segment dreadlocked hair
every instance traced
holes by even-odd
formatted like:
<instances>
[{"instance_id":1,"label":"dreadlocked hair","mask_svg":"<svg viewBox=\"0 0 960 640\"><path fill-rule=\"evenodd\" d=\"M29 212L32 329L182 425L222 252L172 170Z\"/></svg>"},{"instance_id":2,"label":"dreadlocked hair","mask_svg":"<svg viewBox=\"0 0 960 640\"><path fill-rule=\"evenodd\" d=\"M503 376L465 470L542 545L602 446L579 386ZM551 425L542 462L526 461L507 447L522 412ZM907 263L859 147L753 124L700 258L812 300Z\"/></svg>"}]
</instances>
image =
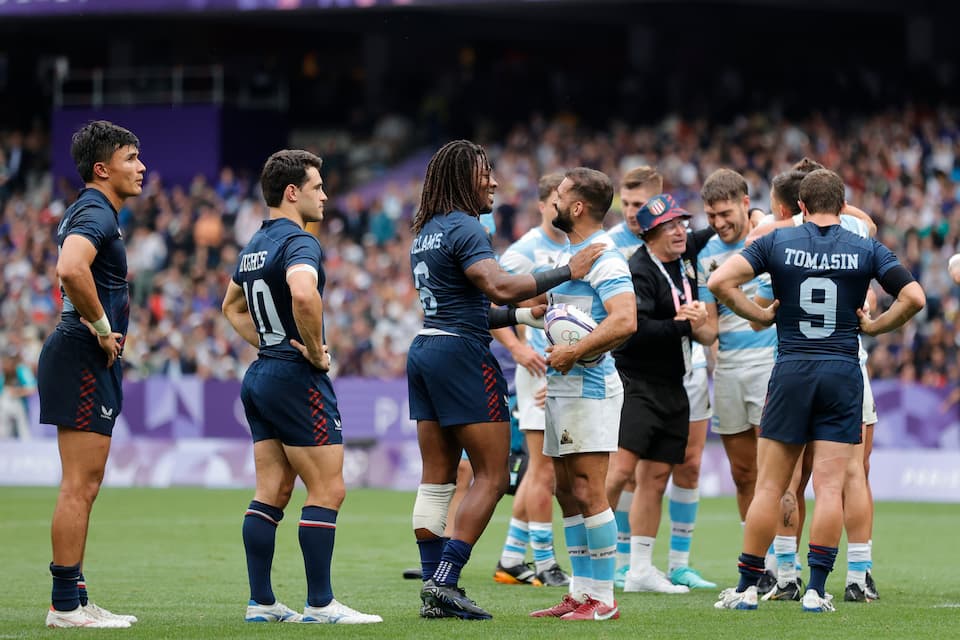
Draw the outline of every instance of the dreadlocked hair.
<instances>
[{"instance_id":1,"label":"dreadlocked hair","mask_svg":"<svg viewBox=\"0 0 960 640\"><path fill-rule=\"evenodd\" d=\"M420 206L414 217L412 228L414 234L418 234L426 223L433 217L459 210L478 217L485 207L485 202L477 192L478 178L481 170L490 168L484 149L479 145L467 140L456 140L446 144L435 153L428 165L421 196Z\"/></svg>"}]
</instances>

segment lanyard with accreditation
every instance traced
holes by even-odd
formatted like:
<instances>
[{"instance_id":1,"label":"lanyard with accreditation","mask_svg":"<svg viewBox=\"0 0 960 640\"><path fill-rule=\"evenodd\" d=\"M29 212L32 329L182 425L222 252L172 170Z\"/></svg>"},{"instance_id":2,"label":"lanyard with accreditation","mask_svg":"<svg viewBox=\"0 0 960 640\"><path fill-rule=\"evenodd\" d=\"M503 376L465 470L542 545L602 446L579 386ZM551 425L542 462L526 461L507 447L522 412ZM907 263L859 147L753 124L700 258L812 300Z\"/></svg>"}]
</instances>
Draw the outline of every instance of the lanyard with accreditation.
<instances>
[{"instance_id":1,"label":"lanyard with accreditation","mask_svg":"<svg viewBox=\"0 0 960 640\"><path fill-rule=\"evenodd\" d=\"M679 313L681 305L686 304L692 300L692 291L687 277L683 274L681 268L681 277L683 288L683 292L679 289L666 270L663 264L658 257L648 250L648 254L663 276L670 288L676 312ZM690 336L681 336L681 342L685 369L685 373L689 373L692 368L692 356Z\"/></svg>"}]
</instances>

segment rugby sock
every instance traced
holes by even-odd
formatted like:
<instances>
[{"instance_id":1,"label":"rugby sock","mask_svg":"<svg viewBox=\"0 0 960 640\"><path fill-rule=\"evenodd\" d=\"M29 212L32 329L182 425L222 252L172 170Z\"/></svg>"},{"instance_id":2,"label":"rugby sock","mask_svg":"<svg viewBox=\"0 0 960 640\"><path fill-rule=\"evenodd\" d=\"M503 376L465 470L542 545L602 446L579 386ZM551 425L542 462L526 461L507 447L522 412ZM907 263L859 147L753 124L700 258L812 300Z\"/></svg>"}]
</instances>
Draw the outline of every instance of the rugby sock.
<instances>
[{"instance_id":1,"label":"rugby sock","mask_svg":"<svg viewBox=\"0 0 960 640\"><path fill-rule=\"evenodd\" d=\"M316 506L303 506L299 526L299 541L304 560L307 583L307 605L311 607L322 607L328 605L333 599L330 573L336 528L337 510Z\"/></svg>"},{"instance_id":2,"label":"rugby sock","mask_svg":"<svg viewBox=\"0 0 960 640\"><path fill-rule=\"evenodd\" d=\"M872 571L873 566L872 557L872 538L867 542L869 549L869 557L867 563L867 571Z\"/></svg>"},{"instance_id":3,"label":"rugby sock","mask_svg":"<svg viewBox=\"0 0 960 640\"><path fill-rule=\"evenodd\" d=\"M51 562L49 566L53 582L51 597L53 608L59 611L71 611L80 606L78 591L78 583L81 573L79 564L68 566L56 565Z\"/></svg>"},{"instance_id":4,"label":"rugby sock","mask_svg":"<svg viewBox=\"0 0 960 640\"><path fill-rule=\"evenodd\" d=\"M821 597L825 597L825 583L830 572L832 571L838 550L838 547L830 547L812 544L809 544L808 563L810 570L810 579L807 589L814 589Z\"/></svg>"},{"instance_id":5,"label":"rugby sock","mask_svg":"<svg viewBox=\"0 0 960 640\"><path fill-rule=\"evenodd\" d=\"M671 520L671 533L668 560L668 573L677 568L689 566L689 555L699 502L699 493L698 488L687 489L672 485L670 490L669 503L669 513Z\"/></svg>"},{"instance_id":6,"label":"rugby sock","mask_svg":"<svg viewBox=\"0 0 960 640\"><path fill-rule=\"evenodd\" d=\"M652 566L652 554L655 541L655 537L641 536L631 536L631 550L630 573L638 575L653 567Z\"/></svg>"},{"instance_id":7,"label":"rugby sock","mask_svg":"<svg viewBox=\"0 0 960 640\"><path fill-rule=\"evenodd\" d=\"M447 586L457 586L461 571L470 558L473 545L457 539L450 539L444 546L440 561L433 578L436 584Z\"/></svg>"},{"instance_id":8,"label":"rugby sock","mask_svg":"<svg viewBox=\"0 0 960 640\"><path fill-rule=\"evenodd\" d=\"M556 562L555 554L553 544L553 531L551 522L530 522L530 540L537 573L540 573L552 567Z\"/></svg>"},{"instance_id":9,"label":"rugby sock","mask_svg":"<svg viewBox=\"0 0 960 640\"><path fill-rule=\"evenodd\" d=\"M242 536L245 550L250 590L250 599L260 604L269 605L276 602L271 583L271 570L275 547L276 529L283 516L283 511L276 507L252 500L245 514L242 529Z\"/></svg>"},{"instance_id":10,"label":"rugby sock","mask_svg":"<svg viewBox=\"0 0 960 640\"><path fill-rule=\"evenodd\" d=\"M738 592L743 592L749 587L757 585L765 570L763 557L745 553L741 553L738 559L738 570L740 574L740 580L736 590Z\"/></svg>"},{"instance_id":11,"label":"rugby sock","mask_svg":"<svg viewBox=\"0 0 960 640\"><path fill-rule=\"evenodd\" d=\"M775 575L777 571L777 562L774 545L771 541L770 547L769 546L765 556L765 570Z\"/></svg>"},{"instance_id":12,"label":"rugby sock","mask_svg":"<svg viewBox=\"0 0 960 640\"><path fill-rule=\"evenodd\" d=\"M423 540L417 540L421 561L421 574L423 582L432 579L440 562L441 556L445 545L449 538L445 537L437 537Z\"/></svg>"},{"instance_id":13,"label":"rugby sock","mask_svg":"<svg viewBox=\"0 0 960 640\"><path fill-rule=\"evenodd\" d=\"M607 508L603 512L584 518L588 550L590 559L592 596L610 606L614 605L613 584L616 562L615 557L617 530L614 515L611 509Z\"/></svg>"},{"instance_id":14,"label":"rugby sock","mask_svg":"<svg viewBox=\"0 0 960 640\"><path fill-rule=\"evenodd\" d=\"M77 584L78 590L78 595L81 606L87 606L88 602L89 602L85 579L82 571L80 572Z\"/></svg>"},{"instance_id":15,"label":"rugby sock","mask_svg":"<svg viewBox=\"0 0 960 640\"><path fill-rule=\"evenodd\" d=\"M531 537L530 527L528 523L515 518L511 518L506 539L502 551L500 559L500 565L506 568L513 567L522 564L524 560L526 551L526 547Z\"/></svg>"},{"instance_id":16,"label":"rugby sock","mask_svg":"<svg viewBox=\"0 0 960 640\"><path fill-rule=\"evenodd\" d=\"M778 585L783 586L795 582L797 577L796 557L797 547L796 537L792 536L783 536L777 535L773 543L777 560L777 571Z\"/></svg>"},{"instance_id":17,"label":"rugby sock","mask_svg":"<svg viewBox=\"0 0 960 640\"><path fill-rule=\"evenodd\" d=\"M565 540L571 562L572 575L569 592L577 598L582 591L585 581L589 582L592 576L588 544L587 534L583 516L579 514L563 518Z\"/></svg>"},{"instance_id":18,"label":"rugby sock","mask_svg":"<svg viewBox=\"0 0 960 640\"><path fill-rule=\"evenodd\" d=\"M862 587L866 586L866 573L869 568L870 556L871 549L869 543L852 543L848 541L847 550L847 571L846 584L856 583Z\"/></svg>"},{"instance_id":19,"label":"rugby sock","mask_svg":"<svg viewBox=\"0 0 960 640\"><path fill-rule=\"evenodd\" d=\"M615 513L614 512L617 529L616 565L618 569L625 566L630 567L630 535L629 512L633 497L633 492L623 491L620 496Z\"/></svg>"}]
</instances>

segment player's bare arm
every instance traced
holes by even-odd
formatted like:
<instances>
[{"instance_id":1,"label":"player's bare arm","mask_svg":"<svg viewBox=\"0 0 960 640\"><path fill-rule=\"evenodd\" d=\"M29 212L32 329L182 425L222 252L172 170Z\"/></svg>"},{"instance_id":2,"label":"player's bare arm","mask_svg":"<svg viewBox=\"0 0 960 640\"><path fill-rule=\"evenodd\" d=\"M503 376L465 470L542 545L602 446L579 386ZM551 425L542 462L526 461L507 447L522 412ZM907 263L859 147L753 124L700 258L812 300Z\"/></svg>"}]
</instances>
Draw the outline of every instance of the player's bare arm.
<instances>
[{"instance_id":1,"label":"player's bare arm","mask_svg":"<svg viewBox=\"0 0 960 640\"><path fill-rule=\"evenodd\" d=\"M293 316L303 343L291 339L291 345L298 349L313 366L322 371L328 371L330 364L322 336L323 318L323 303L317 287L318 280L316 273L306 269L297 269L296 265L287 270L287 281L291 295Z\"/></svg>"},{"instance_id":2,"label":"player's bare arm","mask_svg":"<svg viewBox=\"0 0 960 640\"><path fill-rule=\"evenodd\" d=\"M57 262L57 274L67 295L82 317L92 327L100 345L107 358L107 368L111 367L121 352L122 334L111 330L107 321L105 328L102 324L106 318L105 311L99 300L91 269L92 264L97 254L97 248L86 238L77 234L71 234L64 241Z\"/></svg>"},{"instance_id":3,"label":"player's bare arm","mask_svg":"<svg viewBox=\"0 0 960 640\"><path fill-rule=\"evenodd\" d=\"M543 271L532 274L509 274L493 259L479 260L466 269L465 273L472 283L496 304L510 304L536 297L557 284L573 279L582 279L589 271L593 264L606 249L605 245L596 242L581 250L571 258L569 264L549 271Z\"/></svg>"},{"instance_id":4,"label":"player's bare arm","mask_svg":"<svg viewBox=\"0 0 960 640\"><path fill-rule=\"evenodd\" d=\"M788 218L765 224L761 224L752 228L745 240L745 246L750 246L753 242L759 238L775 231L776 229L794 227L793 218Z\"/></svg>"},{"instance_id":5,"label":"player's bare arm","mask_svg":"<svg viewBox=\"0 0 960 640\"><path fill-rule=\"evenodd\" d=\"M860 325L862 333L873 336L891 331L901 326L917 313L925 307L925 294L920 284L914 281L907 284L899 291L892 305L876 319L872 319L864 309L858 309L857 313L860 319Z\"/></svg>"},{"instance_id":6,"label":"player's bare arm","mask_svg":"<svg viewBox=\"0 0 960 640\"><path fill-rule=\"evenodd\" d=\"M870 216L864 211L855 206L846 202L844 207L840 213L858 218L866 225L869 237L874 237L877 231L877 227Z\"/></svg>"},{"instance_id":7,"label":"player's bare arm","mask_svg":"<svg viewBox=\"0 0 960 640\"><path fill-rule=\"evenodd\" d=\"M723 263L710 277L708 281L708 288L718 300L738 315L761 326L770 326L775 322L776 310L779 305L779 301L773 301L768 307L762 307L745 295L739 287L756 276L752 267L742 255L734 255Z\"/></svg>"},{"instance_id":8,"label":"player's bare arm","mask_svg":"<svg viewBox=\"0 0 960 640\"><path fill-rule=\"evenodd\" d=\"M632 292L624 292L610 298L603 303L608 315L594 330L574 345L558 345L546 347L549 353L548 362L552 367L564 374L570 371L578 360L595 356L618 346L636 332L636 295Z\"/></svg>"},{"instance_id":9,"label":"player's bare arm","mask_svg":"<svg viewBox=\"0 0 960 640\"><path fill-rule=\"evenodd\" d=\"M756 304L762 308L766 308L773 304L774 300L767 299L761 296L755 296L753 300ZM769 328L769 325L764 325L750 320L750 327L755 331L761 331L765 329Z\"/></svg>"},{"instance_id":10,"label":"player's bare arm","mask_svg":"<svg viewBox=\"0 0 960 640\"><path fill-rule=\"evenodd\" d=\"M259 347L259 336L248 308L242 288L234 282L230 281L221 309L225 317L238 334L247 342L255 347Z\"/></svg>"}]
</instances>

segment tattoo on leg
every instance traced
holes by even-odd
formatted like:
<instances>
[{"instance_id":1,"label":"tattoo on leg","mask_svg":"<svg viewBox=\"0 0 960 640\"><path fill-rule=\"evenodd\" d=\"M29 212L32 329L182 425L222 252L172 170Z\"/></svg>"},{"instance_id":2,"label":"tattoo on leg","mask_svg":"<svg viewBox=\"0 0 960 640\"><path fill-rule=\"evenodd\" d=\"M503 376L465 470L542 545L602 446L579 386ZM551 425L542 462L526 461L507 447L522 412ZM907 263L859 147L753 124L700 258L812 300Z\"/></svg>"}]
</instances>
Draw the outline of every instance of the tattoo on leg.
<instances>
[{"instance_id":1,"label":"tattoo on leg","mask_svg":"<svg viewBox=\"0 0 960 640\"><path fill-rule=\"evenodd\" d=\"M797 511L797 502L796 498L792 492L786 491L782 499L783 527L791 527L796 526L796 522L794 520L794 515Z\"/></svg>"}]
</instances>

